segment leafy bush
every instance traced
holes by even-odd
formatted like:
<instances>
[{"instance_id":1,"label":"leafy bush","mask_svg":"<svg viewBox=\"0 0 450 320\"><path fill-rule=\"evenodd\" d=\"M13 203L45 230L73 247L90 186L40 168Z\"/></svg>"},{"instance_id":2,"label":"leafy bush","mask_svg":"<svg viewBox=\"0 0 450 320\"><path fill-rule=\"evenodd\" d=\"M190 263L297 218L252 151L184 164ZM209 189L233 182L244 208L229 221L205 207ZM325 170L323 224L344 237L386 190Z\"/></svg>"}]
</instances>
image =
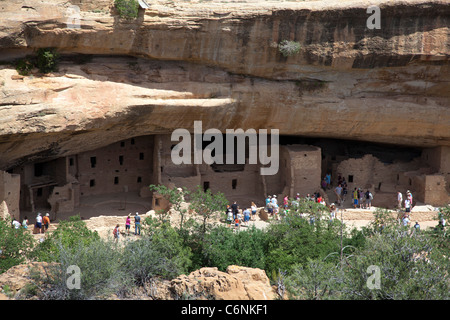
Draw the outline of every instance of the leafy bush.
<instances>
[{"instance_id":1,"label":"leafy bush","mask_svg":"<svg viewBox=\"0 0 450 320\"><path fill-rule=\"evenodd\" d=\"M220 226L213 229L206 236L203 248L204 266L213 266L224 272L229 265L236 265L264 269L265 265L266 237L265 232L254 227L236 233L228 227L224 227Z\"/></svg>"},{"instance_id":2,"label":"leafy bush","mask_svg":"<svg viewBox=\"0 0 450 320\"><path fill-rule=\"evenodd\" d=\"M286 57L291 56L296 54L300 51L301 45L297 42L293 41L283 40L278 46L280 52Z\"/></svg>"},{"instance_id":3,"label":"leafy bush","mask_svg":"<svg viewBox=\"0 0 450 320\"><path fill-rule=\"evenodd\" d=\"M30 73L34 66L33 61L32 61L28 58L23 58L25 59L20 59L15 62L15 67L17 71L20 75L26 76Z\"/></svg>"},{"instance_id":4,"label":"leafy bush","mask_svg":"<svg viewBox=\"0 0 450 320\"><path fill-rule=\"evenodd\" d=\"M45 300L77 300L100 299L115 294L122 298L130 290L133 283L132 277L124 272L121 264L126 257L122 257L122 251L118 249L113 241L97 239L88 243L79 242L73 247L68 247L60 246L58 263L49 265L44 273L40 275L40 283L38 297ZM80 278L79 288L75 287L69 287L68 283L74 285L72 277L75 273L68 267L75 266L79 268L79 274Z\"/></svg>"},{"instance_id":5,"label":"leafy bush","mask_svg":"<svg viewBox=\"0 0 450 320\"><path fill-rule=\"evenodd\" d=\"M10 222L0 218L0 273L2 273L14 266L25 262L27 257L29 256L34 246L34 240L31 234L22 228L17 229L13 228Z\"/></svg>"},{"instance_id":6,"label":"leafy bush","mask_svg":"<svg viewBox=\"0 0 450 320\"><path fill-rule=\"evenodd\" d=\"M51 233L45 240L36 247L33 253L34 258L38 261L54 262L59 260L59 256L62 249L70 251L73 248L77 248L81 245L87 246L92 242L99 240L100 238L98 234L88 229L86 223L81 220L80 216L73 216L69 218L69 220L60 222L56 230Z\"/></svg>"},{"instance_id":7,"label":"leafy bush","mask_svg":"<svg viewBox=\"0 0 450 320\"><path fill-rule=\"evenodd\" d=\"M55 49L51 48L40 48L37 52L36 56L28 56L15 62L15 67L20 75L28 75L34 67L38 68L40 73L47 73L59 70L58 69L58 65L60 56Z\"/></svg>"},{"instance_id":8,"label":"leafy bush","mask_svg":"<svg viewBox=\"0 0 450 320\"><path fill-rule=\"evenodd\" d=\"M308 259L308 262L304 265L297 265L293 267L293 272L286 277L285 284L290 297L294 299L307 300L322 300L335 298L335 293L340 289L339 282L341 272L336 264L330 263L323 259Z\"/></svg>"},{"instance_id":9,"label":"leafy bush","mask_svg":"<svg viewBox=\"0 0 450 320\"><path fill-rule=\"evenodd\" d=\"M367 238L363 247L348 254L336 264L328 259L314 259L309 261L307 265L296 265L287 277L286 284L290 293L296 298L318 299L375 300L416 300L420 299L429 300L445 300L449 298L450 281L449 274L450 269L448 257L435 258L431 253L435 250L432 239L424 233L416 234L398 225L397 227L384 229L382 233L376 233ZM374 279L372 269L379 268L379 282L377 286L370 286Z\"/></svg>"},{"instance_id":10,"label":"leafy bush","mask_svg":"<svg viewBox=\"0 0 450 320\"><path fill-rule=\"evenodd\" d=\"M139 6L139 4L137 0L115 0L114 3L115 6L118 11L119 15L121 18L130 19L137 18L138 14Z\"/></svg>"},{"instance_id":11,"label":"leafy bush","mask_svg":"<svg viewBox=\"0 0 450 320\"><path fill-rule=\"evenodd\" d=\"M187 271L191 263L191 250L183 245L183 241L174 228L167 224L163 224L159 228L153 229L151 233L147 234L141 239L127 243L124 248L124 258L122 263L125 273L131 276L137 285L143 285L145 282L154 277L161 277L170 279L179 275Z\"/></svg>"},{"instance_id":12,"label":"leafy bush","mask_svg":"<svg viewBox=\"0 0 450 320\"><path fill-rule=\"evenodd\" d=\"M45 73L53 72L58 70L58 65L59 55L54 48L42 48L37 51L36 66L40 72Z\"/></svg>"},{"instance_id":13,"label":"leafy bush","mask_svg":"<svg viewBox=\"0 0 450 320\"><path fill-rule=\"evenodd\" d=\"M324 257L330 253L339 251L340 245L340 222L336 220L332 222L318 219L312 225L308 219L295 215L289 215L279 223L270 225L267 231L268 245L266 260L266 271L270 274L273 270L277 271L280 270L289 273L294 265L299 264L305 265L309 258L313 259L317 258Z\"/></svg>"}]
</instances>

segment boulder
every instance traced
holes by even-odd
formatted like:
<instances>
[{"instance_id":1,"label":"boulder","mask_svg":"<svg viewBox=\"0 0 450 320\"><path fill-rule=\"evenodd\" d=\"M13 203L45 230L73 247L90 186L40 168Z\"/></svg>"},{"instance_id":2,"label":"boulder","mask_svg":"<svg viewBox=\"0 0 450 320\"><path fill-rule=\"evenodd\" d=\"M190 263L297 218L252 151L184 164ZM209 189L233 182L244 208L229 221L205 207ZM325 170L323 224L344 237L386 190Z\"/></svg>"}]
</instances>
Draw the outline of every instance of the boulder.
<instances>
[{"instance_id":1,"label":"boulder","mask_svg":"<svg viewBox=\"0 0 450 320\"><path fill-rule=\"evenodd\" d=\"M275 299L276 295L271 286L268 278L263 270L236 266L229 266L226 272L219 271L217 268L202 268L193 272L187 276L183 275L171 281L170 288L175 297L194 297L198 299L233 300L271 300Z\"/></svg>"}]
</instances>

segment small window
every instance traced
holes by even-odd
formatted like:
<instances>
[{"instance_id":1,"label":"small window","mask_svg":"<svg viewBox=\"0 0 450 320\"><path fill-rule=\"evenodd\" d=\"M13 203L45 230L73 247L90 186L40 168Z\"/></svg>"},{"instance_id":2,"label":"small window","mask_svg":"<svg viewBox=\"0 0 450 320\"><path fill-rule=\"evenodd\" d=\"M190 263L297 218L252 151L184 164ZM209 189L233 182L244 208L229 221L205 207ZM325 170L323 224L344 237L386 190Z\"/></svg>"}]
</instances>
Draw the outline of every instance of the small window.
<instances>
[{"instance_id":1,"label":"small window","mask_svg":"<svg viewBox=\"0 0 450 320\"><path fill-rule=\"evenodd\" d=\"M205 193L210 187L210 185L208 181L206 181L203 183L203 188Z\"/></svg>"},{"instance_id":2,"label":"small window","mask_svg":"<svg viewBox=\"0 0 450 320\"><path fill-rule=\"evenodd\" d=\"M95 179L91 179L90 182L90 187L94 187L95 185Z\"/></svg>"},{"instance_id":3,"label":"small window","mask_svg":"<svg viewBox=\"0 0 450 320\"><path fill-rule=\"evenodd\" d=\"M142 182L142 178L141 177L137 177L137 183L141 183Z\"/></svg>"},{"instance_id":4,"label":"small window","mask_svg":"<svg viewBox=\"0 0 450 320\"><path fill-rule=\"evenodd\" d=\"M237 179L233 179L232 182L232 189L236 189L237 185Z\"/></svg>"},{"instance_id":5,"label":"small window","mask_svg":"<svg viewBox=\"0 0 450 320\"><path fill-rule=\"evenodd\" d=\"M74 164L74 159L73 158L69 158L69 166L73 166Z\"/></svg>"},{"instance_id":6,"label":"small window","mask_svg":"<svg viewBox=\"0 0 450 320\"><path fill-rule=\"evenodd\" d=\"M91 168L95 168L96 166L96 157L92 157L90 158Z\"/></svg>"},{"instance_id":7,"label":"small window","mask_svg":"<svg viewBox=\"0 0 450 320\"><path fill-rule=\"evenodd\" d=\"M348 178L348 182L351 183L353 182L353 175L349 175Z\"/></svg>"},{"instance_id":8,"label":"small window","mask_svg":"<svg viewBox=\"0 0 450 320\"><path fill-rule=\"evenodd\" d=\"M37 197L42 197L43 191L43 189L42 188L38 188L37 191Z\"/></svg>"},{"instance_id":9,"label":"small window","mask_svg":"<svg viewBox=\"0 0 450 320\"><path fill-rule=\"evenodd\" d=\"M144 160L144 153L140 153L139 155L139 159L142 160Z\"/></svg>"},{"instance_id":10,"label":"small window","mask_svg":"<svg viewBox=\"0 0 450 320\"><path fill-rule=\"evenodd\" d=\"M42 176L43 174L44 168L43 163L35 163L34 166L34 176L37 177Z\"/></svg>"},{"instance_id":11,"label":"small window","mask_svg":"<svg viewBox=\"0 0 450 320\"><path fill-rule=\"evenodd\" d=\"M125 146L125 142L123 140L121 143L120 141L120 146L123 147Z\"/></svg>"},{"instance_id":12,"label":"small window","mask_svg":"<svg viewBox=\"0 0 450 320\"><path fill-rule=\"evenodd\" d=\"M133 138L131 138L131 145L134 145L135 143L135 139Z\"/></svg>"},{"instance_id":13,"label":"small window","mask_svg":"<svg viewBox=\"0 0 450 320\"><path fill-rule=\"evenodd\" d=\"M114 177L114 183L115 185L119 184L119 177Z\"/></svg>"},{"instance_id":14,"label":"small window","mask_svg":"<svg viewBox=\"0 0 450 320\"><path fill-rule=\"evenodd\" d=\"M124 161L123 155L120 155L119 158L119 164L122 165L123 165L123 161Z\"/></svg>"}]
</instances>

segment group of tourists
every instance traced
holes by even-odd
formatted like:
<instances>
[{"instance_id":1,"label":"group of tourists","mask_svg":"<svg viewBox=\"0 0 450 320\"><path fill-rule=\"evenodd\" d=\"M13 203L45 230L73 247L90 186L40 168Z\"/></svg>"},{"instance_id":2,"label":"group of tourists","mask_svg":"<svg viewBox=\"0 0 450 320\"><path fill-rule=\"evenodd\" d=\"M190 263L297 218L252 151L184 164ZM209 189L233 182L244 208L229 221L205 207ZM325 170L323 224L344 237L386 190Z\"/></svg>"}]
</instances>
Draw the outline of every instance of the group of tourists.
<instances>
[{"instance_id":1,"label":"group of tourists","mask_svg":"<svg viewBox=\"0 0 450 320\"><path fill-rule=\"evenodd\" d=\"M134 224L135 226L134 235L140 235L141 233L141 217L140 217L138 212L136 212L134 218ZM128 235L130 234L131 224L131 213L127 215L125 222L125 226L126 234ZM113 235L116 242L119 241L120 235L120 226L121 225L117 224L113 231Z\"/></svg>"},{"instance_id":2,"label":"group of tourists","mask_svg":"<svg viewBox=\"0 0 450 320\"><path fill-rule=\"evenodd\" d=\"M34 225L34 228L33 233L37 234L37 233L41 234L47 232L48 229L50 224L50 220L49 213L46 213L43 217L41 213L38 213L36 217L36 221ZM25 216L21 224L16 218L12 218L11 226L16 229L25 228L23 229L28 229L28 227L29 221L27 216Z\"/></svg>"},{"instance_id":3,"label":"group of tourists","mask_svg":"<svg viewBox=\"0 0 450 320\"><path fill-rule=\"evenodd\" d=\"M403 207L405 209L405 213L410 213L413 206L413 197L411 192L409 191L411 190L407 190L405 199L403 201L403 196L401 192L399 191L397 194L397 206L400 211Z\"/></svg>"},{"instance_id":4,"label":"group of tourists","mask_svg":"<svg viewBox=\"0 0 450 320\"><path fill-rule=\"evenodd\" d=\"M250 221L256 220L256 216L257 208L256 204L253 201L250 206L245 208L241 211L236 201L234 201L232 205L227 205L226 212L227 217L226 220L230 227L234 225L234 229L239 229L242 224L248 226Z\"/></svg>"}]
</instances>

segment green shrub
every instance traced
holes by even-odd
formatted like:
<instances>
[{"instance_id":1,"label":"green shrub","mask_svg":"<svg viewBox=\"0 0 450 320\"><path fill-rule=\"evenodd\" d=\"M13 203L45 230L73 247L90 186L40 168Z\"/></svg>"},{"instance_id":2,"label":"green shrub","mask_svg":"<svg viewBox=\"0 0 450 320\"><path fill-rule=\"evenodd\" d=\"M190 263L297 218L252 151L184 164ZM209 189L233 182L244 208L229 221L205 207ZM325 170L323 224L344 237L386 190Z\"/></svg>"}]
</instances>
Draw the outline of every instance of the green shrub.
<instances>
[{"instance_id":1,"label":"green shrub","mask_svg":"<svg viewBox=\"0 0 450 320\"><path fill-rule=\"evenodd\" d=\"M114 4L121 18L130 19L137 18L138 14L139 6L139 4L137 0L114 0Z\"/></svg>"},{"instance_id":2,"label":"green shrub","mask_svg":"<svg viewBox=\"0 0 450 320\"><path fill-rule=\"evenodd\" d=\"M430 236L425 233L416 234L398 225L384 229L382 233L375 233L366 238L364 246L350 253L345 254L342 261L335 262L328 257L313 259L304 264L294 266L286 280L286 285L293 298L302 299L333 299L356 300L448 300L450 291L449 264L448 257L436 257L432 254L435 249L435 244ZM379 272L378 284L374 281L376 268Z\"/></svg>"},{"instance_id":3,"label":"green shrub","mask_svg":"<svg viewBox=\"0 0 450 320\"><path fill-rule=\"evenodd\" d=\"M58 71L58 65L60 56L55 49L51 48L40 48L37 52L36 56L28 56L22 59L15 61L15 67L20 75L28 75L34 67L38 68L39 72L43 73L47 73L51 72Z\"/></svg>"},{"instance_id":4,"label":"green shrub","mask_svg":"<svg viewBox=\"0 0 450 320\"><path fill-rule=\"evenodd\" d=\"M125 296L133 288L133 281L132 277L124 272L121 264L123 260L127 258L122 255L122 252L115 242L111 240L96 239L88 243L79 242L71 248L60 246L58 263L45 267L45 272L40 275L40 283L38 297L43 300L80 300L103 299L109 297L114 294L120 298ZM79 288L74 286L70 288L68 284L74 285L73 277L75 273L69 267L79 267Z\"/></svg>"},{"instance_id":5,"label":"green shrub","mask_svg":"<svg viewBox=\"0 0 450 320\"><path fill-rule=\"evenodd\" d=\"M301 45L297 42L293 41L283 40L278 46L280 52L286 57L291 56L296 54L300 51Z\"/></svg>"},{"instance_id":6,"label":"green shrub","mask_svg":"<svg viewBox=\"0 0 450 320\"><path fill-rule=\"evenodd\" d=\"M322 300L335 298L335 294L339 292L340 286L341 270L334 264L320 258L321 259L309 259L305 265L295 265L293 268L293 272L285 278L285 285L291 299L310 300Z\"/></svg>"},{"instance_id":7,"label":"green shrub","mask_svg":"<svg viewBox=\"0 0 450 320\"><path fill-rule=\"evenodd\" d=\"M168 224L163 224L159 227L154 229L150 233L146 233L141 239L127 243L124 248L124 258L122 262L122 267L127 275L133 278L136 284L142 285L153 277L162 277L167 279L171 279L187 271L191 263L191 250L183 245L183 241L175 229Z\"/></svg>"},{"instance_id":8,"label":"green shrub","mask_svg":"<svg viewBox=\"0 0 450 320\"><path fill-rule=\"evenodd\" d=\"M2 273L14 266L25 262L33 250L34 244L34 240L31 234L22 228L17 229L13 228L10 222L0 218L0 273Z\"/></svg>"},{"instance_id":9,"label":"green shrub","mask_svg":"<svg viewBox=\"0 0 450 320\"><path fill-rule=\"evenodd\" d=\"M36 66L40 72L45 73L53 72L58 70L58 65L59 55L54 48L42 48L37 51Z\"/></svg>"},{"instance_id":10,"label":"green shrub","mask_svg":"<svg viewBox=\"0 0 450 320\"><path fill-rule=\"evenodd\" d=\"M17 71L20 75L26 76L30 73L34 66L33 61L32 61L28 58L23 58L25 59L20 59L15 62L15 67Z\"/></svg>"},{"instance_id":11,"label":"green shrub","mask_svg":"<svg viewBox=\"0 0 450 320\"><path fill-rule=\"evenodd\" d=\"M216 267L224 272L229 265L236 265L264 269L265 265L266 235L264 231L252 227L247 230L243 230L239 232L235 232L228 227L219 226L213 229L206 235L203 247L204 266Z\"/></svg>"},{"instance_id":12,"label":"green shrub","mask_svg":"<svg viewBox=\"0 0 450 320\"><path fill-rule=\"evenodd\" d=\"M99 235L95 232L88 229L86 223L81 220L80 216L73 216L66 220L60 222L56 230L51 233L49 237L48 237L36 247L33 253L33 257L38 261L54 262L59 261L61 249L70 251L72 248L76 248L80 245L88 245L92 242L96 241L100 239Z\"/></svg>"},{"instance_id":13,"label":"green shrub","mask_svg":"<svg viewBox=\"0 0 450 320\"><path fill-rule=\"evenodd\" d=\"M331 253L340 251L340 221L336 220L332 221L317 219L312 225L308 218L304 218L296 215L288 215L286 218L275 224L271 224L267 230L267 240L268 246L266 256L266 271L269 275L273 270L277 271L279 270L289 273L294 265L299 264L303 265L307 262L308 258L312 259L323 258Z\"/></svg>"}]
</instances>

